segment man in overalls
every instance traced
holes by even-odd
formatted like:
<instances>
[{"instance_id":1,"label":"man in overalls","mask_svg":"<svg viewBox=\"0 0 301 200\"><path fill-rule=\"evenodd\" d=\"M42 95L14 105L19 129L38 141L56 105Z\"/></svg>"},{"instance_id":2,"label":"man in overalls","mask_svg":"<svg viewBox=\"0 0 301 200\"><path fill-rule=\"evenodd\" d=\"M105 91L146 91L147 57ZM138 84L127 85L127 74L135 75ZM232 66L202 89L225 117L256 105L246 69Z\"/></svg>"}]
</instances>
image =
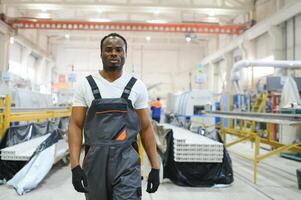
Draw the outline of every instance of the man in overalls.
<instances>
[{"instance_id":1,"label":"man in overalls","mask_svg":"<svg viewBox=\"0 0 301 200\"><path fill-rule=\"evenodd\" d=\"M152 169L148 176L147 192L152 193L156 191L159 185L159 165L157 159L157 154L153 130L149 117L148 108L148 97L146 88L142 81L122 72L127 50L127 41L117 33L113 33L106 36L102 39L100 48L103 65L103 69L97 73L86 77L75 89L75 93L68 133L73 185L78 192L84 192L87 200L137 200L141 199L141 182L140 163L139 156L137 152L137 134L140 133L141 140L150 161ZM80 164L80 153L84 134L85 156L82 166Z\"/></svg>"}]
</instances>

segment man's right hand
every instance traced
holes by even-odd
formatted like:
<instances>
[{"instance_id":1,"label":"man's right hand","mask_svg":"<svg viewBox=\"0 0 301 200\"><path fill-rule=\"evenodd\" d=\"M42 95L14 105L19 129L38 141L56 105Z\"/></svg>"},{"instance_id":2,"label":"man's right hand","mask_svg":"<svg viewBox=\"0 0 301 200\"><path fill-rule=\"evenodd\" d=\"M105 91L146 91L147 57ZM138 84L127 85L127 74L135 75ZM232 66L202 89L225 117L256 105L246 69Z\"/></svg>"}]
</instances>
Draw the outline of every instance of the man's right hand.
<instances>
[{"instance_id":1,"label":"man's right hand","mask_svg":"<svg viewBox=\"0 0 301 200\"><path fill-rule=\"evenodd\" d=\"M80 166L81 165L78 165L72 169L72 183L74 187L75 190L82 193L88 193L88 192L87 188L88 184L87 178L83 170Z\"/></svg>"}]
</instances>

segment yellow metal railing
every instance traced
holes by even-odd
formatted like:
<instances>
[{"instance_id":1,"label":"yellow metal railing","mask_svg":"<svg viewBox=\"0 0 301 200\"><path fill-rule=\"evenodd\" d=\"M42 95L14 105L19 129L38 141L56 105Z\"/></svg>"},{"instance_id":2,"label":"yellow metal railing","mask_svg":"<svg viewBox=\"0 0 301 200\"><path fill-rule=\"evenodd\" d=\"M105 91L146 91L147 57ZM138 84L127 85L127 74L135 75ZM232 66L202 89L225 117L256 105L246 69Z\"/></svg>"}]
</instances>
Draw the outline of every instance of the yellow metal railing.
<instances>
[{"instance_id":1,"label":"yellow metal railing","mask_svg":"<svg viewBox=\"0 0 301 200\"><path fill-rule=\"evenodd\" d=\"M10 123L12 122L29 121L44 121L53 118L69 117L71 114L71 107L65 109L59 110L48 110L34 111L14 112L11 111L11 101L9 96L5 96L0 98L0 105L2 105L3 110L0 114L0 139L2 138L6 130L10 127Z\"/></svg>"},{"instance_id":2,"label":"yellow metal railing","mask_svg":"<svg viewBox=\"0 0 301 200\"><path fill-rule=\"evenodd\" d=\"M263 112L263 109L266 104L266 103L268 99L268 93L261 93L261 95L260 93L256 99L255 104L252 108L251 112L256 112L260 113ZM255 130L255 128L256 122L254 121L248 121L247 124L249 125L251 130Z\"/></svg>"},{"instance_id":3,"label":"yellow metal railing","mask_svg":"<svg viewBox=\"0 0 301 200\"><path fill-rule=\"evenodd\" d=\"M273 123L267 123L267 133L266 137L262 137L261 133L255 133L255 126L256 120L249 120L239 119L239 123L236 128L233 126L232 119L228 118L228 122L229 124L228 128L224 128L224 119L220 116L221 120L219 128L220 130L221 136L226 147L230 147L237 144L242 143L246 141L252 141L255 145L254 152L254 156L247 156L237 152L233 152L243 158L253 161L253 181L256 185L257 175L257 170L259 162L274 155L279 154L280 152L289 150L294 152L301 153L301 141L289 145L283 144L273 139L272 126ZM257 110L254 112L262 112L268 98L268 93L259 95L260 100L256 100L256 104ZM271 150L267 153L260 155L260 144L266 144L270 146ZM227 134L237 137L237 140L227 143ZM228 106L230 112L233 106L232 101L233 98L230 94L229 99L229 104ZM293 125L301 126L301 124L297 123ZM221 110L223 111L223 106L221 106ZM248 127L250 124L251 121L251 127Z\"/></svg>"},{"instance_id":4,"label":"yellow metal railing","mask_svg":"<svg viewBox=\"0 0 301 200\"><path fill-rule=\"evenodd\" d=\"M279 154L280 152L289 150L294 152L301 153L301 141L294 143L295 144L286 145L273 140L271 136L272 132L268 130L268 134L266 138L261 137L259 134L249 129L244 129L241 124L239 129L229 128L225 128L221 127L221 135L224 140L224 143L226 147L230 147L236 144L244 142L248 140L254 142L255 146L254 151L254 156L250 157L251 156L246 156L242 154L235 152L234 153L246 159L253 161L253 182L256 184L257 169L259 162L274 155ZM260 144L266 144L272 147L273 150L272 150L267 153L260 155L259 151L260 149ZM226 136L227 134L232 135L238 137L238 139L234 141L231 141L231 143L227 143ZM242 121L244 120L239 120Z\"/></svg>"}]
</instances>

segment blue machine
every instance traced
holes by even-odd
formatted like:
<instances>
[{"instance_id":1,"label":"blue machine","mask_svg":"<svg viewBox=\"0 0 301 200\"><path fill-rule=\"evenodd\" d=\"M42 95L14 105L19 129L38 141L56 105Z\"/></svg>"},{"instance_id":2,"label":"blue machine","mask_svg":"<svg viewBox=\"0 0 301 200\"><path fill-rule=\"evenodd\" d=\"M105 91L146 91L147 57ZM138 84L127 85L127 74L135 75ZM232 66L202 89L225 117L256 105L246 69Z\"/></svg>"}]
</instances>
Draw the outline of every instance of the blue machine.
<instances>
[{"instance_id":1,"label":"blue machine","mask_svg":"<svg viewBox=\"0 0 301 200\"><path fill-rule=\"evenodd\" d=\"M220 111L220 102L215 102L215 109L216 111ZM217 125L221 122L221 118L219 117L215 117L215 124Z\"/></svg>"},{"instance_id":2,"label":"blue machine","mask_svg":"<svg viewBox=\"0 0 301 200\"><path fill-rule=\"evenodd\" d=\"M230 111L229 104L229 95L223 95L222 98L222 107L224 112L228 112ZM223 120L223 128L229 128L229 120L225 118Z\"/></svg>"}]
</instances>

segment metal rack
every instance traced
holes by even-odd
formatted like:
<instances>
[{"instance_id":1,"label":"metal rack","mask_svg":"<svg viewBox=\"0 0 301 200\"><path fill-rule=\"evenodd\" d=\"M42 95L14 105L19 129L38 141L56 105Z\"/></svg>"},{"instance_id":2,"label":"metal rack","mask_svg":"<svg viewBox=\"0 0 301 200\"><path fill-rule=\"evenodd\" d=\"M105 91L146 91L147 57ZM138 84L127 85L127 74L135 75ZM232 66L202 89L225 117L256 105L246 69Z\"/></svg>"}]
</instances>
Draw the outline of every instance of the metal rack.
<instances>
[{"instance_id":1,"label":"metal rack","mask_svg":"<svg viewBox=\"0 0 301 200\"><path fill-rule=\"evenodd\" d=\"M283 144L275 140L274 141L273 132L268 127L268 133L266 138L260 136L259 134L252 130L244 128L245 121L251 121L262 122L267 123L269 127L273 124L283 124L293 126L301 126L301 115L299 114L292 115L284 114L269 113L231 112L208 112L207 114L211 116L216 116L220 117L222 121L222 125L220 127L222 137L224 141L225 146L229 147L234 145L248 140L254 142L255 148L254 156L250 157L237 153L240 156L246 159L253 161L253 181L256 185L257 168L260 161L284 151L290 150L301 154L301 141L289 145ZM224 128L223 123L225 118L232 119L239 119L239 128L232 127L228 128ZM260 144L266 144L272 147L272 150L267 153L260 155L259 151L260 149ZM228 134L238 137L239 139L227 144L226 137L227 133Z\"/></svg>"},{"instance_id":2,"label":"metal rack","mask_svg":"<svg viewBox=\"0 0 301 200\"><path fill-rule=\"evenodd\" d=\"M53 118L69 117L71 114L71 107L66 107L34 108L15 108L11 107L11 101L10 96L3 96L5 97L0 97L0 139L2 138L5 132L10 126L11 122L15 122L26 121L26 122L37 121L37 122L42 121Z\"/></svg>"}]
</instances>

